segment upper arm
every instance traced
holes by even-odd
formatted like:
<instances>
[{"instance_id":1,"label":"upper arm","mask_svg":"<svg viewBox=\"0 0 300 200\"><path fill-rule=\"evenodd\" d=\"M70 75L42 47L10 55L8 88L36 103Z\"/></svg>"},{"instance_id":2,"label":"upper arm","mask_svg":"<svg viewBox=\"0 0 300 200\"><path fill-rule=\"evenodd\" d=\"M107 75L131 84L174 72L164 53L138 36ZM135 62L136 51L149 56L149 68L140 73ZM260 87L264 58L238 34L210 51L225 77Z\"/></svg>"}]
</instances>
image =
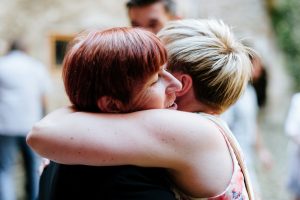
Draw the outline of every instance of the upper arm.
<instances>
[{"instance_id":1,"label":"upper arm","mask_svg":"<svg viewBox=\"0 0 300 200\"><path fill-rule=\"evenodd\" d=\"M56 119L50 117L34 127L28 138L29 144L43 156L59 162L71 164L106 165L115 165L130 164L142 166L173 168L177 166L188 165L190 160L195 160L200 152L205 153L212 147L215 142L214 134L207 134L215 130L213 126L200 116L195 114L176 111L162 110L150 110L148 111L139 112L128 114L97 114L74 112L64 113L62 117L58 115Z\"/></svg>"}]
</instances>

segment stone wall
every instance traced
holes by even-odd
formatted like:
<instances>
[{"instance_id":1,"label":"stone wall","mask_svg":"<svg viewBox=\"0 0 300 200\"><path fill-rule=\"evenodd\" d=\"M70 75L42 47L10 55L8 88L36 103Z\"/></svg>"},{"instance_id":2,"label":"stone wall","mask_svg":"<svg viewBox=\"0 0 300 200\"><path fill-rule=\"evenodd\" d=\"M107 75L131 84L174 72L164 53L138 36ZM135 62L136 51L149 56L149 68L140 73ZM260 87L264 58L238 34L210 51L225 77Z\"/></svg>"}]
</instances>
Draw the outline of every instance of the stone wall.
<instances>
[{"instance_id":1,"label":"stone wall","mask_svg":"<svg viewBox=\"0 0 300 200\"><path fill-rule=\"evenodd\" d=\"M99 27L120 26L129 25L124 7L124 0L113 1L97 0L99 1L88 0L84 1L58 0L0 0L0 55L4 54L7 44L7 40L15 38L22 37L28 45L29 53L33 56L42 61L48 67L53 79L53 89L49 95L49 111L67 103L67 99L64 92L60 75L60 71L54 70L51 64L50 40L51 36L56 34L71 35L81 31L84 29Z\"/></svg>"}]
</instances>

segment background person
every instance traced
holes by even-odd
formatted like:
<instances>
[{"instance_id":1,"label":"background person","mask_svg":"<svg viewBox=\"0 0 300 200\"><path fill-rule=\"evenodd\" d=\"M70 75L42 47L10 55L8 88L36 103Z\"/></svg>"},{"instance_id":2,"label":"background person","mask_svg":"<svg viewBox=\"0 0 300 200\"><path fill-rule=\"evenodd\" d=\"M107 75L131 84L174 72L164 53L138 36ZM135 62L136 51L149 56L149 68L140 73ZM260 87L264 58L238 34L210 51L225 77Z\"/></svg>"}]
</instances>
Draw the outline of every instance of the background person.
<instances>
[{"instance_id":1,"label":"background person","mask_svg":"<svg viewBox=\"0 0 300 200\"><path fill-rule=\"evenodd\" d=\"M36 198L38 187L39 173L38 175L39 158L27 145L25 139L28 132L36 121L40 120L43 115L43 111L45 107L45 95L50 83L50 79L43 64L26 54L26 49L23 43L19 40L15 40L10 44L9 51L6 55L0 58L0 200L16 200L16 193L14 184L14 174L15 164L19 150L21 151L24 160L26 187L26 193L27 199L32 200Z\"/></svg>"},{"instance_id":2,"label":"background person","mask_svg":"<svg viewBox=\"0 0 300 200\"><path fill-rule=\"evenodd\" d=\"M290 148L290 162L289 169L290 167L289 173L290 171L288 178L288 187L290 191L291 191L293 195L295 200L300 200L300 169L299 171L300 165L300 93L297 93L293 95L293 96L290 103L290 106L287 118L286 117L285 130L286 134L288 135L291 141Z\"/></svg>"},{"instance_id":3,"label":"background person","mask_svg":"<svg viewBox=\"0 0 300 200\"><path fill-rule=\"evenodd\" d=\"M177 13L177 9L176 2L172 0L129 0L126 4L129 19L132 27L141 27L146 29L147 30L156 34L158 32L163 28L168 21L178 19L180 18Z\"/></svg>"}]
</instances>

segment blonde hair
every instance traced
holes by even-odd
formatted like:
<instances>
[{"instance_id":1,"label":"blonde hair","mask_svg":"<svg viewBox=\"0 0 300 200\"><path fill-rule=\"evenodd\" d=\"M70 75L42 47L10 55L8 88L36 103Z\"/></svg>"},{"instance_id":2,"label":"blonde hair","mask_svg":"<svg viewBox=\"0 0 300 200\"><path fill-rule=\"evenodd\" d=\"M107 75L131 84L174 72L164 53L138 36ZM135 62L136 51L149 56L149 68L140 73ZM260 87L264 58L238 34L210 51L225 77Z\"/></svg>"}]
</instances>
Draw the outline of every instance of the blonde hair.
<instances>
[{"instance_id":1,"label":"blonde hair","mask_svg":"<svg viewBox=\"0 0 300 200\"><path fill-rule=\"evenodd\" d=\"M251 76L252 65L249 56L255 55L253 50L245 46L235 38L229 27L221 21L213 20L205 20L185 19L187 20L170 21L158 34L159 38L163 41L167 49L169 58L168 67L172 72L180 72L188 74L192 77L194 90L197 99L203 103L214 107L223 111L233 104L240 97Z\"/></svg>"}]
</instances>

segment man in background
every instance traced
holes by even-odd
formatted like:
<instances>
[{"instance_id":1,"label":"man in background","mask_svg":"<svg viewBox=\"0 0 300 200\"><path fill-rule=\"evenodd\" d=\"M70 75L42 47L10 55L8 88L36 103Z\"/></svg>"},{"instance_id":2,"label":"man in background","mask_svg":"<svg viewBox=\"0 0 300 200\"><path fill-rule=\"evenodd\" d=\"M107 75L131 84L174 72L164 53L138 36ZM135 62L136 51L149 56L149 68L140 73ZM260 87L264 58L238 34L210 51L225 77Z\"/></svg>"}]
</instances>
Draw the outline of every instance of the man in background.
<instances>
[{"instance_id":1,"label":"man in background","mask_svg":"<svg viewBox=\"0 0 300 200\"><path fill-rule=\"evenodd\" d=\"M45 107L45 95L46 91L49 87L50 79L46 71L45 66L25 53L26 49L24 45L21 41L13 41L10 45L8 53L4 56L0 58L0 200L16 200L16 188L14 181L15 176L14 172L19 150L21 151L23 158L25 170L26 190L25 190L27 199L30 200L36 199L38 188L39 175L38 170L39 164L39 159L35 153L27 146L25 138L28 132L36 121L42 118Z\"/></svg>"},{"instance_id":2,"label":"man in background","mask_svg":"<svg viewBox=\"0 0 300 200\"><path fill-rule=\"evenodd\" d=\"M130 20L131 25L134 27L142 27L149 31L150 31L156 34L156 33L162 29L167 22L171 20L175 20L181 18L177 15L177 11L176 4L173 0L129 0L126 4L126 6L128 10L128 16Z\"/></svg>"}]
</instances>

